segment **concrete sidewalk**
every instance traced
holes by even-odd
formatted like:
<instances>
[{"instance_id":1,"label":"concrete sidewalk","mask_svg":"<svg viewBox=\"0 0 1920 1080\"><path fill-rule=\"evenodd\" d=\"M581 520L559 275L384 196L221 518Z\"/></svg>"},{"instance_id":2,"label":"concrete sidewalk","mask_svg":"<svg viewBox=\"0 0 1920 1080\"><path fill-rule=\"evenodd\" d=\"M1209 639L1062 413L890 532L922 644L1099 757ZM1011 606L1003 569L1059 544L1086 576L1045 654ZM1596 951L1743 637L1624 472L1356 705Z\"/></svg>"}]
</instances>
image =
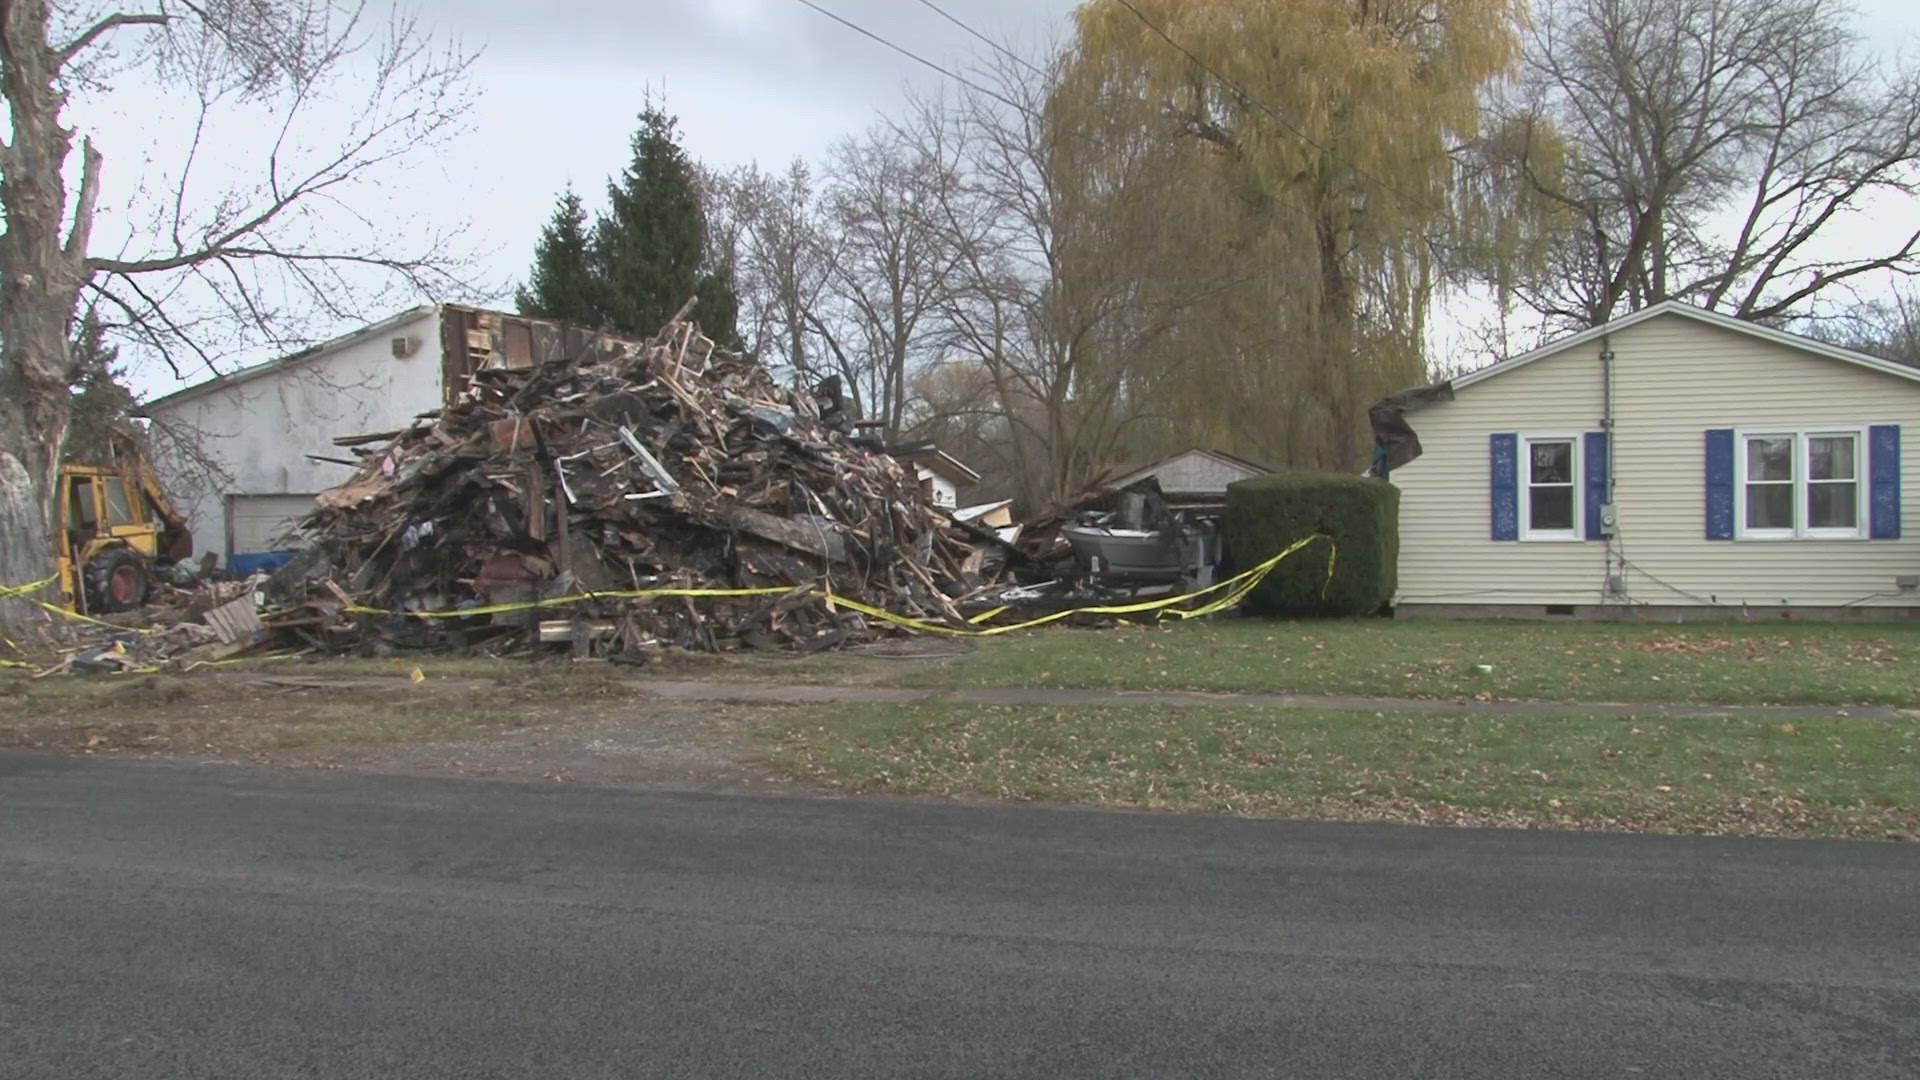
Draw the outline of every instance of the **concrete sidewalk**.
<instances>
[{"instance_id":1,"label":"concrete sidewalk","mask_svg":"<svg viewBox=\"0 0 1920 1080\"><path fill-rule=\"evenodd\" d=\"M1019 688L911 689L853 686L733 682L642 680L633 684L640 692L668 701L690 703L705 702L756 705L821 704L908 704L933 702L990 705L1141 705L1175 707L1210 706L1410 714L1565 715L1610 715L1657 718L1819 719L1845 717L1890 720L1910 719L1914 713L1886 706L1743 706L1642 703L1555 702L1457 699L1416 699L1313 695L1238 694L1179 691L1124 691L1089 689Z\"/></svg>"}]
</instances>

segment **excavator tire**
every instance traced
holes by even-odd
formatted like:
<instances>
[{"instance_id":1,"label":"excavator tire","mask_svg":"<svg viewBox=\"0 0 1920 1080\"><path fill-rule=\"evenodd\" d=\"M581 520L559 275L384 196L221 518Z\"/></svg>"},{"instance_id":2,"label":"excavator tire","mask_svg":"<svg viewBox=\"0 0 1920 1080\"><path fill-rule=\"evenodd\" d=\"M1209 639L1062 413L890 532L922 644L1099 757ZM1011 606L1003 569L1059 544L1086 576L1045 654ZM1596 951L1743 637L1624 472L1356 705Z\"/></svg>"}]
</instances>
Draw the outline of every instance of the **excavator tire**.
<instances>
[{"instance_id":1,"label":"excavator tire","mask_svg":"<svg viewBox=\"0 0 1920 1080\"><path fill-rule=\"evenodd\" d=\"M87 564L84 571L84 580L90 612L99 614L118 613L137 609L143 605L151 588L151 574L145 559L135 551L122 547L102 552Z\"/></svg>"}]
</instances>

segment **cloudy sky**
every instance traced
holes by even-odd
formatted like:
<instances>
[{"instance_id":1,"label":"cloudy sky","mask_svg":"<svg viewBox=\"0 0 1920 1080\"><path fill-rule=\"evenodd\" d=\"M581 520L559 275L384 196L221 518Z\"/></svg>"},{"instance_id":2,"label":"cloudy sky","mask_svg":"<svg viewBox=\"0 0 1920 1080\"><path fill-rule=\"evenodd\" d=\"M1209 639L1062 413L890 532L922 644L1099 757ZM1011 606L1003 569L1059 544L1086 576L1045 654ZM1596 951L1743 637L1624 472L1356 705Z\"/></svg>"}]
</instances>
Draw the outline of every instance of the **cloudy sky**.
<instances>
[{"instance_id":1,"label":"cloudy sky","mask_svg":"<svg viewBox=\"0 0 1920 1080\"><path fill-rule=\"evenodd\" d=\"M650 88L680 117L688 149L709 164L779 166L797 155L811 158L900 104L908 85L931 89L943 78L791 0L398 0L439 30L481 50L472 133L430 161L415 162L387 195L394 218L468 222L489 279L506 285L524 274L535 238L557 192L570 181L595 201L608 175L623 167L635 116ZM985 46L919 0L814 0L823 6L938 63L963 67ZM938 0L943 9L989 37L1033 45L1065 36L1076 0ZM123 97L87 115L113 162L166 157L165 126L149 119L150 97ZM1920 0L1859 0L1863 30L1878 49L1920 49ZM108 206L131 195L126 169L109 168ZM150 392L173 384L160 372L142 369L135 377Z\"/></svg>"}]
</instances>

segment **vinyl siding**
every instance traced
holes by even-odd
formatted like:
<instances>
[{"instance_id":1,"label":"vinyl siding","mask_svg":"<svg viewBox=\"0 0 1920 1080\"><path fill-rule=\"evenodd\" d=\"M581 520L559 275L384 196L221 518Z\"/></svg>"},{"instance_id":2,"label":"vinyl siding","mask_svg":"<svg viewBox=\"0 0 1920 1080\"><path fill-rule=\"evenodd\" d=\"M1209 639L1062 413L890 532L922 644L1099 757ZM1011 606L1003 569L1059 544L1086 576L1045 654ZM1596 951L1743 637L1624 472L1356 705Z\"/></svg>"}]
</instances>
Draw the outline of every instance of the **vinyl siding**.
<instances>
[{"instance_id":1,"label":"vinyl siding","mask_svg":"<svg viewBox=\"0 0 1920 1080\"><path fill-rule=\"evenodd\" d=\"M1398 602L1461 604L1548 604L1596 602L1605 574L1604 547L1599 543L1492 541L1488 435L1496 432L1567 433L1597 430L1602 412L1601 373L1595 348L1590 356L1553 356L1461 390L1456 399L1407 414L1424 448L1423 455L1390 477L1402 492Z\"/></svg>"},{"instance_id":2,"label":"vinyl siding","mask_svg":"<svg viewBox=\"0 0 1920 1080\"><path fill-rule=\"evenodd\" d=\"M1426 452L1392 477L1403 493L1400 604L1729 606L1766 610L1801 607L1914 605L1920 595L1894 595L1895 577L1920 571L1920 383L1805 352L1677 315L1660 315L1611 335L1615 364L1614 479L1618 526L1613 542L1541 543L1491 541L1487 436L1494 432L1579 432L1599 430L1603 411L1600 344L1591 341L1461 389L1456 400L1408 414ZM1704 431L1713 428L1857 426L1900 423L1905 480L1902 485L1903 540L1706 541ZM1626 596L1610 596L1604 587L1609 572L1625 577Z\"/></svg>"},{"instance_id":3,"label":"vinyl siding","mask_svg":"<svg viewBox=\"0 0 1920 1080\"><path fill-rule=\"evenodd\" d=\"M336 436L405 427L418 414L441 405L441 364L439 312L429 308L379 334L207 393L158 403L151 410L157 422L170 426L218 469L177 458L164 440L155 454L155 467L192 527L196 553L221 553L229 557L248 548L229 549L227 496L309 496L347 480L352 468L310 457L351 458L331 442ZM394 359L391 338L413 336L422 346L410 359Z\"/></svg>"}]
</instances>

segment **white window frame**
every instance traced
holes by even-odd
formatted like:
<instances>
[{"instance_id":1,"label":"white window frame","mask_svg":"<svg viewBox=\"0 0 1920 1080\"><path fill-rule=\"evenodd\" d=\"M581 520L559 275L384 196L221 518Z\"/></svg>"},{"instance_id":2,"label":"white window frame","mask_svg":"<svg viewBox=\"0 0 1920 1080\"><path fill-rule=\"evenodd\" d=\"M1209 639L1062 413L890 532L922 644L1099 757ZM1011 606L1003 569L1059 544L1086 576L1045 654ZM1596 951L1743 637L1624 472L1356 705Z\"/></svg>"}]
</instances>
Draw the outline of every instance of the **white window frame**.
<instances>
[{"instance_id":1,"label":"white window frame","mask_svg":"<svg viewBox=\"0 0 1920 1080\"><path fill-rule=\"evenodd\" d=\"M1868 473L1868 425L1835 424L1793 427L1746 427L1735 430L1735 539L1768 542L1814 540L1866 540L1869 536L1871 482ZM1809 528L1808 488L1810 475L1810 439L1828 436L1847 436L1853 439L1855 454L1854 471L1856 526L1852 528ZM1755 438L1791 438L1793 442L1793 528L1752 529L1748 527L1748 440Z\"/></svg>"},{"instance_id":2,"label":"white window frame","mask_svg":"<svg viewBox=\"0 0 1920 1080\"><path fill-rule=\"evenodd\" d=\"M1518 490L1519 540L1533 542L1582 542L1586 539L1584 533L1585 491L1584 433L1524 433L1518 436ZM1534 529L1531 519L1531 448L1533 444L1565 442L1571 444L1572 496L1573 521L1570 529Z\"/></svg>"}]
</instances>

